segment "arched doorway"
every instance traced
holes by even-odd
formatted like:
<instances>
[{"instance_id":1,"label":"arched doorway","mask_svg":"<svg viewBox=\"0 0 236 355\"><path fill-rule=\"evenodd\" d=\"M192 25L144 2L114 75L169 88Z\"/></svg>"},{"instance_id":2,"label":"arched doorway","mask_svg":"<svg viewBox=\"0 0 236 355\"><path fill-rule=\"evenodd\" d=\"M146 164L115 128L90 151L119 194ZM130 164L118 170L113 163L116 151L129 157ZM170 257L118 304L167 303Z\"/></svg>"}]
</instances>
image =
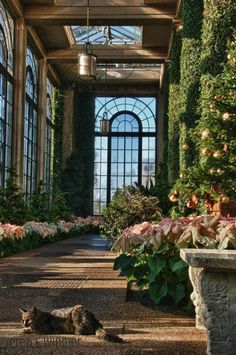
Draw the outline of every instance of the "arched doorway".
<instances>
[{"instance_id":1,"label":"arched doorway","mask_svg":"<svg viewBox=\"0 0 236 355\"><path fill-rule=\"evenodd\" d=\"M109 202L116 191L119 188L137 183L145 185L155 180L156 166L156 143L157 137L156 126L156 100L154 97L132 98L102 98L100 97L96 99L96 116L95 139L95 166L94 189L94 198L93 211L95 215L99 215L102 209ZM103 117L105 110L110 118L110 132L106 134L100 132L100 121Z\"/></svg>"}]
</instances>

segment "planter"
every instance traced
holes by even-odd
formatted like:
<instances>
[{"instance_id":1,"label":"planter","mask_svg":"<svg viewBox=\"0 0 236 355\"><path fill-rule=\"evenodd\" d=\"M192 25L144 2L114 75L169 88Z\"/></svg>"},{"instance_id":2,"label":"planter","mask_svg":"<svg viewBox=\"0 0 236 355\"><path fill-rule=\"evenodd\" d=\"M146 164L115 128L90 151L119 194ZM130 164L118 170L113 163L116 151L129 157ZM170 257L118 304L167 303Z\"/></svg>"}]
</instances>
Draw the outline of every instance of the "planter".
<instances>
[{"instance_id":1,"label":"planter","mask_svg":"<svg viewBox=\"0 0 236 355\"><path fill-rule=\"evenodd\" d=\"M231 217L236 217L236 202L231 201L228 203L218 203L214 204L210 212L212 215L219 215L219 214L226 217L230 216Z\"/></svg>"},{"instance_id":2,"label":"planter","mask_svg":"<svg viewBox=\"0 0 236 355\"><path fill-rule=\"evenodd\" d=\"M202 304L201 313L204 324L207 330L208 339L207 348L207 354L216 355L236 354L236 278L236 250L225 250L221 251L212 249L182 249L180 253L182 259L188 263L191 267L201 269L199 273L199 278L196 282L198 287L198 304ZM197 279L197 271L194 275Z\"/></svg>"},{"instance_id":3,"label":"planter","mask_svg":"<svg viewBox=\"0 0 236 355\"><path fill-rule=\"evenodd\" d=\"M199 283L201 273L203 269L199 267L197 267L189 266L189 277L193 287L193 291L190 297L195 307L195 312L196 328L201 329L205 329L204 321L203 316L203 308L201 296L200 291L200 281Z\"/></svg>"}]
</instances>

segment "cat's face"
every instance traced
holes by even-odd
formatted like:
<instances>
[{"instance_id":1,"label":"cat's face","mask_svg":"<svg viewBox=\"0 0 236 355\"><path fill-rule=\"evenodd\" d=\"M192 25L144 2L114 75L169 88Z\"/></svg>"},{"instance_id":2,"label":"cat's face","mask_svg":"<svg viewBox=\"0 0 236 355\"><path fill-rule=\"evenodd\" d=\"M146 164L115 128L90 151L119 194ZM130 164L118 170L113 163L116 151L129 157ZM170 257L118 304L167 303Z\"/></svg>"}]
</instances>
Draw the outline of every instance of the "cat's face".
<instances>
[{"instance_id":1,"label":"cat's face","mask_svg":"<svg viewBox=\"0 0 236 355\"><path fill-rule=\"evenodd\" d=\"M36 307L34 307L29 310L25 310L21 308L20 307L21 316L21 320L24 328L34 328L34 323L35 325L37 311Z\"/></svg>"}]
</instances>

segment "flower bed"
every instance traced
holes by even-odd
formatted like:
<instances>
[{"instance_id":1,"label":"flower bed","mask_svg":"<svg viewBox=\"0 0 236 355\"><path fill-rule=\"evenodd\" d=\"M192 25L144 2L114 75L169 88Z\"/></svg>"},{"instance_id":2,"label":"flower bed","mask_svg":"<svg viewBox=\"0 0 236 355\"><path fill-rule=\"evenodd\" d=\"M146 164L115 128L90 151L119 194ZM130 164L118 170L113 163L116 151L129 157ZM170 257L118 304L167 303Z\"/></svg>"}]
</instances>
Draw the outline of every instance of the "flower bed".
<instances>
[{"instance_id":1,"label":"flower bed","mask_svg":"<svg viewBox=\"0 0 236 355\"><path fill-rule=\"evenodd\" d=\"M62 220L56 223L38 222L31 221L26 223L22 226L20 226L9 224L0 224L0 257L8 256L20 251L34 248L46 243L61 240L61 239L71 237L79 234L98 233L99 231L100 220L96 217L90 217L84 218L72 216L72 222L66 222Z\"/></svg>"},{"instance_id":2,"label":"flower bed","mask_svg":"<svg viewBox=\"0 0 236 355\"><path fill-rule=\"evenodd\" d=\"M121 270L121 275L127 277L128 281L136 280L137 285L140 289L147 288L150 296L153 301L158 304L164 299L169 299L177 304L188 304L191 291L191 286L189 281L187 264L180 258L179 253L180 248L216 248L220 250L225 249L236 249L236 218L228 218L220 216L207 216L209 215L189 218L181 218L174 220L163 218L159 224L152 224L148 222L132 226L124 230L122 234L114 244L113 249L122 253L115 259L114 269Z\"/></svg>"}]
</instances>

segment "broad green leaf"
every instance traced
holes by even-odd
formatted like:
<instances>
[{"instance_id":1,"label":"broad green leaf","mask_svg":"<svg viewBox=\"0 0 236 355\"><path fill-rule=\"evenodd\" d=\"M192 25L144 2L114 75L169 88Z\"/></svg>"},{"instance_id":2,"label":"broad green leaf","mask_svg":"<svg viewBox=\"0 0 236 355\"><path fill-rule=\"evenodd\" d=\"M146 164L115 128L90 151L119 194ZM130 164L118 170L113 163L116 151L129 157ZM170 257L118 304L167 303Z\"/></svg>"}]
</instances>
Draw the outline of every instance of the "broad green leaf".
<instances>
[{"instance_id":1,"label":"broad green leaf","mask_svg":"<svg viewBox=\"0 0 236 355\"><path fill-rule=\"evenodd\" d=\"M135 260L134 259L132 256L124 254L121 254L116 258L114 263L113 270L117 270L121 269L121 270L126 268L133 264Z\"/></svg>"},{"instance_id":2,"label":"broad green leaf","mask_svg":"<svg viewBox=\"0 0 236 355\"><path fill-rule=\"evenodd\" d=\"M169 245L166 243L161 243L160 247L158 247L160 248L156 250L155 248L155 254L161 254L168 250L169 250Z\"/></svg>"},{"instance_id":3,"label":"broad green leaf","mask_svg":"<svg viewBox=\"0 0 236 355\"><path fill-rule=\"evenodd\" d=\"M152 272L154 274L157 276L163 269L166 265L166 259L165 259L158 257L154 256L150 256L147 258L148 262L148 266L149 268Z\"/></svg>"},{"instance_id":4,"label":"broad green leaf","mask_svg":"<svg viewBox=\"0 0 236 355\"><path fill-rule=\"evenodd\" d=\"M161 283L157 283L155 282L150 284L149 287L149 294L151 299L157 304L159 304L162 299L167 295L168 288L167 287L167 283L168 282L164 281Z\"/></svg>"},{"instance_id":5,"label":"broad green leaf","mask_svg":"<svg viewBox=\"0 0 236 355\"><path fill-rule=\"evenodd\" d=\"M168 285L168 293L172 298L175 304L178 304L185 296L185 285L182 283L178 283L180 284L172 285Z\"/></svg>"},{"instance_id":6,"label":"broad green leaf","mask_svg":"<svg viewBox=\"0 0 236 355\"><path fill-rule=\"evenodd\" d=\"M173 272L177 272L187 268L188 266L188 265L185 261L181 260L179 260L172 264L171 269Z\"/></svg>"}]
</instances>

